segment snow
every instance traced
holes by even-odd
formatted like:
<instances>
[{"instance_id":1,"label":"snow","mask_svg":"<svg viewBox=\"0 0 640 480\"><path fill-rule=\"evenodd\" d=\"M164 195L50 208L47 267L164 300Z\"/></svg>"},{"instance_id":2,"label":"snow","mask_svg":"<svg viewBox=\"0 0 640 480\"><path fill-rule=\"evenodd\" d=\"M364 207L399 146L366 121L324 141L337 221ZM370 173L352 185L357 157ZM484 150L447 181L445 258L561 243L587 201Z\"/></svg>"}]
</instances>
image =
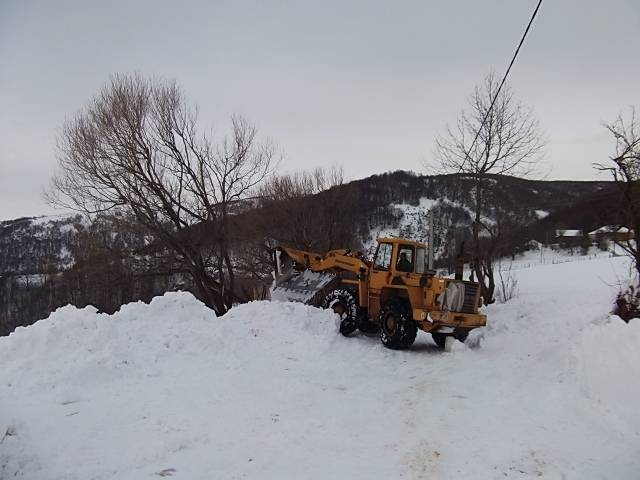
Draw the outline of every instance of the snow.
<instances>
[{"instance_id":1,"label":"snow","mask_svg":"<svg viewBox=\"0 0 640 480\"><path fill-rule=\"evenodd\" d=\"M535 210L535 213L538 219L543 219L547 217L550 213L549 211L541 210Z\"/></svg>"},{"instance_id":2,"label":"snow","mask_svg":"<svg viewBox=\"0 0 640 480\"><path fill-rule=\"evenodd\" d=\"M220 319L188 293L167 293L148 304L132 303L110 316L88 308L63 307L44 320L0 340L0 478L47 479L150 479L168 476L178 479L385 478L490 479L555 478L574 479L640 479L640 321L625 322L609 315L616 279L625 275L630 264L626 258L597 257L586 261L542 265L517 271L520 295L509 303L487 307L488 327L472 332L466 345L456 342L447 353L437 349L427 334L421 333L411 351L387 351L376 338L359 335L347 339L337 334L334 314L303 305L283 302L256 302L240 305Z\"/></svg>"},{"instance_id":3,"label":"snow","mask_svg":"<svg viewBox=\"0 0 640 480\"><path fill-rule=\"evenodd\" d=\"M31 225L36 226L48 226L53 222L60 222L73 221L75 215L69 214L60 214L56 215L50 215L33 217L29 219Z\"/></svg>"},{"instance_id":4,"label":"snow","mask_svg":"<svg viewBox=\"0 0 640 480\"><path fill-rule=\"evenodd\" d=\"M538 243L538 247L534 250L529 250L521 253L514 256L513 260L509 258L505 258L498 260L497 265L503 270L517 270L541 267L542 266L573 262L581 262L614 257L613 246L611 250L603 251L596 247L592 246L588 249L586 255L579 253L572 253L571 249L566 249L555 246L548 246ZM464 265L467 272L468 270L468 265ZM574 249L581 252L582 249Z\"/></svg>"},{"instance_id":5,"label":"snow","mask_svg":"<svg viewBox=\"0 0 640 480\"><path fill-rule=\"evenodd\" d=\"M374 251L377 244L377 238L387 238L396 237L400 235L407 234L413 239L419 241L426 241L428 234L428 226L427 217L430 210L442 200L436 200L423 197L419 200L418 206L404 203L400 204L394 203L390 207L400 212L401 216L398 226L389 228L372 228L370 232L369 237L364 243L365 251Z\"/></svg>"},{"instance_id":6,"label":"snow","mask_svg":"<svg viewBox=\"0 0 640 480\"><path fill-rule=\"evenodd\" d=\"M46 281L46 274L27 274L15 276L15 282L19 285L29 287L27 286L37 287L41 287Z\"/></svg>"},{"instance_id":7,"label":"snow","mask_svg":"<svg viewBox=\"0 0 640 480\"><path fill-rule=\"evenodd\" d=\"M593 236L604 233L628 233L632 231L628 228L623 226L616 229L614 226L603 226L599 228L588 233L590 234L587 235Z\"/></svg>"},{"instance_id":8,"label":"snow","mask_svg":"<svg viewBox=\"0 0 640 480\"><path fill-rule=\"evenodd\" d=\"M79 225L85 228L89 227L91 223L90 219L86 216L81 215L77 213L65 213L61 214L33 217L29 218L29 221L32 226L50 228L57 224L64 223L60 228L63 233L76 233L77 230L74 225Z\"/></svg>"},{"instance_id":9,"label":"snow","mask_svg":"<svg viewBox=\"0 0 640 480\"><path fill-rule=\"evenodd\" d=\"M421 197L417 205L413 205L405 203L394 203L389 206L400 214L399 224L396 226L383 228L382 226L374 227L370 230L369 235L363 242L365 252L373 253L377 244L377 238L386 237L386 238L395 237L412 238L410 239L425 243L428 241L428 214L435 207L440 204L446 204L450 206L459 208L467 212L470 217L474 215L471 209L461 203L450 200L444 196L437 199L432 199L425 197ZM494 220L482 217L483 221L488 224L495 224Z\"/></svg>"},{"instance_id":10,"label":"snow","mask_svg":"<svg viewBox=\"0 0 640 480\"><path fill-rule=\"evenodd\" d=\"M610 233L614 231L614 227L610 226L603 226L599 228L588 233L590 234L587 235L596 235L602 233Z\"/></svg>"}]
</instances>

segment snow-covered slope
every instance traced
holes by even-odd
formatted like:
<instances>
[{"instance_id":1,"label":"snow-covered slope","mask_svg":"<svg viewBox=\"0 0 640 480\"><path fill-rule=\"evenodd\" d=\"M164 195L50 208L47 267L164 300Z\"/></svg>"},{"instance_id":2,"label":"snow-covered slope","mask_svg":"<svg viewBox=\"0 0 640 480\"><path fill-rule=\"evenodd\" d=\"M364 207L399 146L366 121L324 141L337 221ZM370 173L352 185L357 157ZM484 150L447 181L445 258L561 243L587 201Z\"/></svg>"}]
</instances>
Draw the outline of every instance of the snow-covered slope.
<instances>
[{"instance_id":1,"label":"snow-covered slope","mask_svg":"<svg viewBox=\"0 0 640 480\"><path fill-rule=\"evenodd\" d=\"M151 479L163 476L179 479L304 478L549 479L638 479L640 470L640 322L625 323L607 315L616 277L629 265L625 259L598 258L590 261L544 265L518 271L520 296L509 303L486 308L490 320L478 347L471 349L459 343L450 354L439 351L424 332L407 352L386 351L374 337L341 338L332 314L298 304L256 302L241 306L219 319L187 293L169 293L150 302L127 305L111 317L90 309L61 308L46 319L0 340L0 478L51 479Z\"/></svg>"},{"instance_id":2,"label":"snow-covered slope","mask_svg":"<svg viewBox=\"0 0 640 480\"><path fill-rule=\"evenodd\" d=\"M382 225L373 223L366 237L362 240L364 252L374 252L379 237L403 237L428 244L429 233L429 217L433 216L434 234L434 253L436 259L445 255L447 246L455 243L453 239L459 229L470 229L474 215L473 211L464 204L444 197L438 198L420 197L416 205L408 203L392 203L387 206L388 212ZM482 220L485 225L495 225L495 220L483 215ZM486 236L490 234L485 230L481 230L480 236ZM531 221L522 217L523 226Z\"/></svg>"},{"instance_id":3,"label":"snow-covered slope","mask_svg":"<svg viewBox=\"0 0 640 480\"><path fill-rule=\"evenodd\" d=\"M444 254L444 249L446 244L443 240L446 236L448 230L457 228L458 224L465 225L470 225L473 212L463 204L444 198L433 199L421 196L417 205L406 203L392 203L388 207L392 215L385 216L385 225L373 225L369 231L367 238L363 240L363 247L365 252L374 252L377 245L377 237L398 237L409 238L413 240L428 243L429 219L430 214L434 216L435 257L437 258ZM484 219L487 223L492 224L492 219Z\"/></svg>"}]
</instances>

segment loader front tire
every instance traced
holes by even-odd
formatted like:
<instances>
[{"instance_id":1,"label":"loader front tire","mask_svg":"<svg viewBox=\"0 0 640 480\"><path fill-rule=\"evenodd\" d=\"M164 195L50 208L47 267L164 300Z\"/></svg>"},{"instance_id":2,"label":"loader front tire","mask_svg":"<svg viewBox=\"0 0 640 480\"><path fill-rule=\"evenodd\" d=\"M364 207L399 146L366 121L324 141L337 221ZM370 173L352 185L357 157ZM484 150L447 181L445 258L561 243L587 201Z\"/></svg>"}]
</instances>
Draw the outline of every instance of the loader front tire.
<instances>
[{"instance_id":1,"label":"loader front tire","mask_svg":"<svg viewBox=\"0 0 640 480\"><path fill-rule=\"evenodd\" d=\"M469 332L469 330L465 329L455 329L454 332L454 337L459 341L463 343L465 342L468 336Z\"/></svg>"},{"instance_id":2,"label":"loader front tire","mask_svg":"<svg viewBox=\"0 0 640 480\"><path fill-rule=\"evenodd\" d=\"M435 332L430 333L434 342L439 348L444 349L446 342L446 340L447 334Z\"/></svg>"},{"instance_id":3,"label":"loader front tire","mask_svg":"<svg viewBox=\"0 0 640 480\"><path fill-rule=\"evenodd\" d=\"M404 302L396 300L391 300L385 304L380 313L380 337L383 344L388 348L400 350L408 348L414 343L417 333L418 328L416 323L409 314L409 310Z\"/></svg>"},{"instance_id":4,"label":"loader front tire","mask_svg":"<svg viewBox=\"0 0 640 480\"><path fill-rule=\"evenodd\" d=\"M446 344L446 340L447 336L452 336L456 339L463 343L465 342L468 335L469 331L464 329L455 329L453 333L449 334L434 332L431 334L434 341L439 348L444 349Z\"/></svg>"},{"instance_id":5,"label":"loader front tire","mask_svg":"<svg viewBox=\"0 0 640 480\"><path fill-rule=\"evenodd\" d=\"M339 330L342 335L346 336L350 335L356 331L358 327L358 320L357 316L358 310L358 302L355 294L347 289L341 288L337 288L328 294L323 301L321 307L327 309L331 309L340 316L340 323Z\"/></svg>"}]
</instances>

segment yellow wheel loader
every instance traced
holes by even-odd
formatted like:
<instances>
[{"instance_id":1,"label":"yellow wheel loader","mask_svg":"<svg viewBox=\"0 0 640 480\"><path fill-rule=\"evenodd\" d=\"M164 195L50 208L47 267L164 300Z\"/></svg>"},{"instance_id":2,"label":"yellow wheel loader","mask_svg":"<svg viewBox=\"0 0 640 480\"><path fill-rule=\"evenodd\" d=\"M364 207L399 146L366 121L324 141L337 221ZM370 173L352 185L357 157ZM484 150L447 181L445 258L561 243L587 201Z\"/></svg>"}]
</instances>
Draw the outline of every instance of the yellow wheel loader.
<instances>
[{"instance_id":1,"label":"yellow wheel loader","mask_svg":"<svg viewBox=\"0 0 640 480\"><path fill-rule=\"evenodd\" d=\"M443 348L448 336L464 342L470 330L486 325L486 316L479 313L480 297L479 284L475 282L435 277L432 249L421 243L400 238L377 238L378 245L372 261L366 260L360 252L342 249L321 254L284 247L275 248L276 283L272 293L274 299L298 301L324 308L330 308L340 316L340 333L350 335L358 329L366 333L379 331L382 344L393 349L405 349L414 343L418 329L431 333L436 344Z\"/></svg>"}]
</instances>

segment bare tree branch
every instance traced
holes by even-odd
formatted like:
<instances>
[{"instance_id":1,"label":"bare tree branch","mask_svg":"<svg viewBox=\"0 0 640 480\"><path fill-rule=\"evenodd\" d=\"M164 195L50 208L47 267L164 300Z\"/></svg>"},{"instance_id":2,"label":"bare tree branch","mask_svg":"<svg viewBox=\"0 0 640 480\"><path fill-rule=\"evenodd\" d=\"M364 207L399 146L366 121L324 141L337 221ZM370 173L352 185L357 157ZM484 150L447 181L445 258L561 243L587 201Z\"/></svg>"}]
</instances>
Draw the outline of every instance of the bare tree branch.
<instances>
[{"instance_id":1,"label":"bare tree branch","mask_svg":"<svg viewBox=\"0 0 640 480\"><path fill-rule=\"evenodd\" d=\"M619 188L621 209L619 215L618 227L625 227L633 231L635 238L631 238L631 234L626 240L616 240L616 244L620 246L626 254L633 258L637 276L640 278L640 247L637 241L637 236L640 229L640 122L637 117L635 107L630 107L629 112L626 116L619 114L615 121L604 126L613 136L615 143L615 153L610 159L610 163L604 164L597 163L593 166L598 170L610 173Z\"/></svg>"}]
</instances>

